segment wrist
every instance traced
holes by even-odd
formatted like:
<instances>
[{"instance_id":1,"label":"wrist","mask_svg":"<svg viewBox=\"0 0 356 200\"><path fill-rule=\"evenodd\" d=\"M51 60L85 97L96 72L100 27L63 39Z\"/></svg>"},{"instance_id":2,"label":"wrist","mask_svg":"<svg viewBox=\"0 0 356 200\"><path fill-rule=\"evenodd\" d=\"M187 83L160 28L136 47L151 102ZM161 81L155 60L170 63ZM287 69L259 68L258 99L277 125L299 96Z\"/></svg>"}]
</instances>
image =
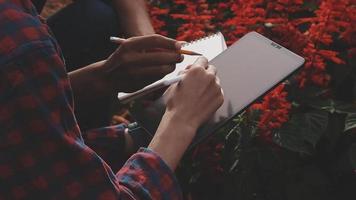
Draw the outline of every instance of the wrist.
<instances>
[{"instance_id":1,"label":"wrist","mask_svg":"<svg viewBox=\"0 0 356 200\"><path fill-rule=\"evenodd\" d=\"M94 100L94 99L105 98L110 95L108 85L106 80L104 77L102 68L104 61L100 61L73 71L68 74L71 85L76 101L80 102L85 101L85 102ZM92 93L96 94L94 98L93 97Z\"/></svg>"},{"instance_id":2,"label":"wrist","mask_svg":"<svg viewBox=\"0 0 356 200\"><path fill-rule=\"evenodd\" d=\"M173 170L175 169L184 153L187 148L191 142L196 132L196 128L193 126L187 125L186 121L179 116L173 112L167 111L164 115L160 124L157 131L148 147L153 150L160 155L160 156L167 164Z\"/></svg>"},{"instance_id":3,"label":"wrist","mask_svg":"<svg viewBox=\"0 0 356 200\"><path fill-rule=\"evenodd\" d=\"M121 80L125 79L116 71L118 67L117 67L109 57L107 60L100 61L100 64L96 66L97 68L96 70L99 81L103 90L106 93L111 96L116 94L120 91L124 91L122 86L124 81Z\"/></svg>"},{"instance_id":4,"label":"wrist","mask_svg":"<svg viewBox=\"0 0 356 200\"><path fill-rule=\"evenodd\" d=\"M98 62L93 65L93 73L97 78L97 82L92 84L99 90L103 91L104 94L108 95L112 95L114 91L113 89L113 85L111 82L110 73L108 73L107 66L107 60L103 60Z\"/></svg>"},{"instance_id":5,"label":"wrist","mask_svg":"<svg viewBox=\"0 0 356 200\"><path fill-rule=\"evenodd\" d=\"M147 26L138 28L139 27L132 28L128 30L126 30L126 34L124 34L128 37L142 36L155 34L155 32L152 26L148 25Z\"/></svg>"},{"instance_id":6,"label":"wrist","mask_svg":"<svg viewBox=\"0 0 356 200\"><path fill-rule=\"evenodd\" d=\"M165 113L166 116L171 119L178 124L181 124L185 126L185 127L195 131L199 128L200 124L197 119L196 116L192 116L187 113L189 112L183 111L178 111L178 109L167 109ZM182 110L181 108L180 110Z\"/></svg>"},{"instance_id":7,"label":"wrist","mask_svg":"<svg viewBox=\"0 0 356 200\"><path fill-rule=\"evenodd\" d=\"M175 137L181 137L175 139L180 139L180 140L184 139L187 140L191 139L198 128L198 125L192 120L188 118L183 114L175 111L169 111L167 110L164 115L163 118L170 124L166 125L176 130L180 130L181 134L176 135ZM169 137L172 138L172 136Z\"/></svg>"}]
</instances>

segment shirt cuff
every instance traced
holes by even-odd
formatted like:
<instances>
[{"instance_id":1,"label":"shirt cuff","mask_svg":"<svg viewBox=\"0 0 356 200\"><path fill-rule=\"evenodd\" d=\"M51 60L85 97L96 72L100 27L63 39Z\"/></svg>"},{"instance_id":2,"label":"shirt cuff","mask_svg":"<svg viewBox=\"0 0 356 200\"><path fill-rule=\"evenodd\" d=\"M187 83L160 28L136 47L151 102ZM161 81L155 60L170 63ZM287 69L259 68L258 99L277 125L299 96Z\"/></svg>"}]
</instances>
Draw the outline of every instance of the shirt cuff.
<instances>
[{"instance_id":1,"label":"shirt cuff","mask_svg":"<svg viewBox=\"0 0 356 200\"><path fill-rule=\"evenodd\" d=\"M140 199L153 199L157 200L162 199L178 200L183 199L181 190L178 182L173 172L161 158L155 152L150 149L146 148L140 148L138 152L131 157L117 174L119 184L124 186L128 188L134 194Z\"/></svg>"}]
</instances>

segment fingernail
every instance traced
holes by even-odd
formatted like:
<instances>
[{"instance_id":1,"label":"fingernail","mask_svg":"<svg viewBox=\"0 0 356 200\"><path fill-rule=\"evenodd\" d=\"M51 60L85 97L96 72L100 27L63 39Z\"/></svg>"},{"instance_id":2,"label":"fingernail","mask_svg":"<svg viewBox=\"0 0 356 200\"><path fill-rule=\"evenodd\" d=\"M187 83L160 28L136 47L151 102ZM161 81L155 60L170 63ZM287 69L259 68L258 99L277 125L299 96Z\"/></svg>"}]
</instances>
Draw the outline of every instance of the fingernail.
<instances>
[{"instance_id":1,"label":"fingernail","mask_svg":"<svg viewBox=\"0 0 356 200\"><path fill-rule=\"evenodd\" d=\"M176 42L175 45L176 49L179 50L182 48L182 44L178 42Z\"/></svg>"},{"instance_id":2,"label":"fingernail","mask_svg":"<svg viewBox=\"0 0 356 200\"><path fill-rule=\"evenodd\" d=\"M184 55L182 54L181 53L179 61L182 62L184 59Z\"/></svg>"}]
</instances>

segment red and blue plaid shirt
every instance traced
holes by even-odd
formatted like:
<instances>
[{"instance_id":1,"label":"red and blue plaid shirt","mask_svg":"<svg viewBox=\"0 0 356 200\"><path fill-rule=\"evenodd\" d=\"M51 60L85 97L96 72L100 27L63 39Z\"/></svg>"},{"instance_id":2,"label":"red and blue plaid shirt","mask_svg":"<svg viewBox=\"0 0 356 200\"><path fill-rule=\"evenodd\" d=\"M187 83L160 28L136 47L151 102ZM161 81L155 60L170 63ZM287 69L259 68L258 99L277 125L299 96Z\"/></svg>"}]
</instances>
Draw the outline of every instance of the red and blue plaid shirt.
<instances>
[{"instance_id":1,"label":"red and blue plaid shirt","mask_svg":"<svg viewBox=\"0 0 356 200\"><path fill-rule=\"evenodd\" d=\"M119 171L113 172L109 165L115 165L115 154L120 161L120 144L122 144L124 127L120 126L104 128L85 133L81 133L73 113L73 99L70 85L60 51L56 42L49 32L48 27L39 18L30 0L0 0L0 200L7 199L100 199L104 200L117 199L181 199L182 195L174 175L165 163L152 151L148 149L142 149L131 157Z\"/></svg>"}]
</instances>

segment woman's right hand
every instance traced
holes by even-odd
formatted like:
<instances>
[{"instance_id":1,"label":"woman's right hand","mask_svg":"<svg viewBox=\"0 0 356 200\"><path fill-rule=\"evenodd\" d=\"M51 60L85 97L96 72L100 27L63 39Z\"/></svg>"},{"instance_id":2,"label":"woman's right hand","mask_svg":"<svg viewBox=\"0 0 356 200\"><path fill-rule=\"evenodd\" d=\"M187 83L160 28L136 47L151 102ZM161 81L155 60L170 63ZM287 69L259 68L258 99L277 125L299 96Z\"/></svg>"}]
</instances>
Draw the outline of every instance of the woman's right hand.
<instances>
[{"instance_id":1,"label":"woman's right hand","mask_svg":"<svg viewBox=\"0 0 356 200\"><path fill-rule=\"evenodd\" d=\"M208 63L206 58L201 57L197 59L197 61L184 72L185 76L179 83L171 86L164 95L167 103L166 110L156 133L149 146L153 150L160 155L163 160L174 170L180 159L195 135L200 125L209 119L224 102L223 93L216 75L216 68Z\"/></svg>"},{"instance_id":2,"label":"woman's right hand","mask_svg":"<svg viewBox=\"0 0 356 200\"><path fill-rule=\"evenodd\" d=\"M219 80L216 76L217 72L215 66L209 65L207 59L203 57L199 57L195 63L187 68L184 73L185 75L183 79L180 83L170 87L165 94L167 105L167 111L175 115L185 121L185 124L190 126L195 129L210 118L222 104L224 100L223 96L223 92L220 85Z\"/></svg>"}]
</instances>

